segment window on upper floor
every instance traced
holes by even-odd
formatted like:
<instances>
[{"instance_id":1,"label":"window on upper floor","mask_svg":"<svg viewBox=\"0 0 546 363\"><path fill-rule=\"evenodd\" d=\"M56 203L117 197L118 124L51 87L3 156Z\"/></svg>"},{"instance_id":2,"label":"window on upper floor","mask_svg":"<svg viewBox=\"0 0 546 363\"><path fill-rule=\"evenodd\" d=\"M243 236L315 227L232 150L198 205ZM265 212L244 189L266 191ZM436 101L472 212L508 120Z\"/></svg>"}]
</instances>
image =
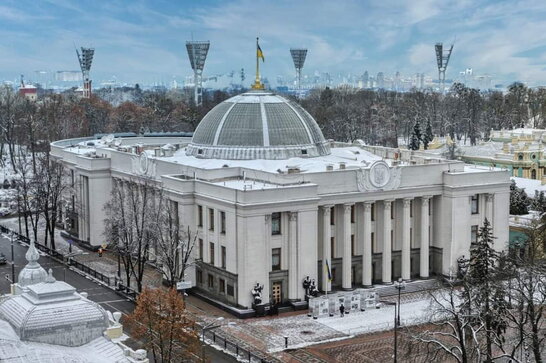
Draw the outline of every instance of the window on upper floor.
<instances>
[{"instance_id":1,"label":"window on upper floor","mask_svg":"<svg viewBox=\"0 0 546 363\"><path fill-rule=\"evenodd\" d=\"M197 206L198 212L198 227L202 227L203 225L203 207L200 205Z\"/></svg>"},{"instance_id":2,"label":"window on upper floor","mask_svg":"<svg viewBox=\"0 0 546 363\"><path fill-rule=\"evenodd\" d=\"M215 212L214 214L214 209L209 209L209 230L214 231L215 224L214 222Z\"/></svg>"},{"instance_id":3,"label":"window on upper floor","mask_svg":"<svg viewBox=\"0 0 546 363\"><path fill-rule=\"evenodd\" d=\"M199 255L199 259L203 261L204 249L203 243L203 239L200 238L198 241L198 247Z\"/></svg>"},{"instance_id":4,"label":"window on upper floor","mask_svg":"<svg viewBox=\"0 0 546 363\"><path fill-rule=\"evenodd\" d=\"M221 268L226 269L226 248L225 246L221 246Z\"/></svg>"},{"instance_id":5,"label":"window on upper floor","mask_svg":"<svg viewBox=\"0 0 546 363\"><path fill-rule=\"evenodd\" d=\"M272 235L277 235L281 234L281 214L280 212L276 212L271 214L271 231Z\"/></svg>"},{"instance_id":6,"label":"window on upper floor","mask_svg":"<svg viewBox=\"0 0 546 363\"><path fill-rule=\"evenodd\" d=\"M227 233L226 232L226 215L224 211L221 211L220 214L220 224L221 222L220 228L221 226L220 232L223 234Z\"/></svg>"},{"instance_id":7,"label":"window on upper floor","mask_svg":"<svg viewBox=\"0 0 546 363\"><path fill-rule=\"evenodd\" d=\"M213 242L210 242L209 244L210 252L209 261L210 259L210 264L214 265L215 263L215 247Z\"/></svg>"},{"instance_id":8,"label":"window on upper floor","mask_svg":"<svg viewBox=\"0 0 546 363\"><path fill-rule=\"evenodd\" d=\"M355 205L352 205L351 208L351 223L355 223Z\"/></svg>"},{"instance_id":9,"label":"window on upper floor","mask_svg":"<svg viewBox=\"0 0 546 363\"><path fill-rule=\"evenodd\" d=\"M476 194L471 197L471 213L474 214L478 214L479 212L479 194Z\"/></svg>"}]
</instances>

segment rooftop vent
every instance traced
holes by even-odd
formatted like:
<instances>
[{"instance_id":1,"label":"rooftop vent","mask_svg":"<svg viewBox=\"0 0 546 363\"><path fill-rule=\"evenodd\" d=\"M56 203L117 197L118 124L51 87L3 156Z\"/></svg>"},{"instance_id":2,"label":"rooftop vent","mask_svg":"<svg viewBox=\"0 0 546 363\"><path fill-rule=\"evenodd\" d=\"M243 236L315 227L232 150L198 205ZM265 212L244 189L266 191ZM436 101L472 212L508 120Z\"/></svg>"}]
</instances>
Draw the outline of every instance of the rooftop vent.
<instances>
[{"instance_id":1,"label":"rooftop vent","mask_svg":"<svg viewBox=\"0 0 546 363\"><path fill-rule=\"evenodd\" d=\"M287 166L287 170L288 174L300 173L300 171L301 171L299 167L295 166Z\"/></svg>"},{"instance_id":2,"label":"rooftop vent","mask_svg":"<svg viewBox=\"0 0 546 363\"><path fill-rule=\"evenodd\" d=\"M342 169L346 169L346 163L344 162L340 162L339 165L339 169L344 170Z\"/></svg>"},{"instance_id":3,"label":"rooftop vent","mask_svg":"<svg viewBox=\"0 0 546 363\"><path fill-rule=\"evenodd\" d=\"M334 169L333 165L331 164L327 164L326 166L326 170L329 171L333 171Z\"/></svg>"}]
</instances>

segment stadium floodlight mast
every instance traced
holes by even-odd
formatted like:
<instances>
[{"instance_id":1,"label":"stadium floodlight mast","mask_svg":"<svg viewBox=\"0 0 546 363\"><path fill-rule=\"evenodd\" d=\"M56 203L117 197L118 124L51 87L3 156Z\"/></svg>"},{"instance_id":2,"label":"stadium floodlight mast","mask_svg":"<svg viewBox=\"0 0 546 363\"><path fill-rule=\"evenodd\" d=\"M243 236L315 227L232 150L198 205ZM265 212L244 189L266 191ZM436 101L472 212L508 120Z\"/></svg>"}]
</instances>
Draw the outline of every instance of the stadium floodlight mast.
<instances>
[{"instance_id":1,"label":"stadium floodlight mast","mask_svg":"<svg viewBox=\"0 0 546 363\"><path fill-rule=\"evenodd\" d=\"M93 59L95 48L87 48L81 47L81 54L76 47L76 51L80 66L83 77L83 98L90 98L91 94L91 81L89 77L91 66Z\"/></svg>"},{"instance_id":2,"label":"stadium floodlight mast","mask_svg":"<svg viewBox=\"0 0 546 363\"><path fill-rule=\"evenodd\" d=\"M445 87L445 74L453 48L453 43L449 49L443 49L443 43L436 43L435 48L436 53L439 76L440 89L443 94Z\"/></svg>"},{"instance_id":3,"label":"stadium floodlight mast","mask_svg":"<svg viewBox=\"0 0 546 363\"><path fill-rule=\"evenodd\" d=\"M298 91L301 87L301 71L303 68L306 57L307 51L309 50L298 48L299 49L291 48L290 51L296 70L297 78L297 85Z\"/></svg>"},{"instance_id":4,"label":"stadium floodlight mast","mask_svg":"<svg viewBox=\"0 0 546 363\"><path fill-rule=\"evenodd\" d=\"M210 41L187 41L186 46L191 66L194 72L194 101L196 106L202 105L202 74L210 45Z\"/></svg>"}]
</instances>

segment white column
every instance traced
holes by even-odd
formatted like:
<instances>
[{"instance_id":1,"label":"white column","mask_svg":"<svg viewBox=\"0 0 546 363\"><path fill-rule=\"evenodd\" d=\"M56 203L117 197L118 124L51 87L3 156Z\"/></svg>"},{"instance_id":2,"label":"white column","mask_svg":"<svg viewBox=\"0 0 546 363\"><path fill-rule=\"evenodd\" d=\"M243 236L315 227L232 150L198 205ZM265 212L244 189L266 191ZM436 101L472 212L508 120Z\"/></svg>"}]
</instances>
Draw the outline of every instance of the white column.
<instances>
[{"instance_id":1,"label":"white column","mask_svg":"<svg viewBox=\"0 0 546 363\"><path fill-rule=\"evenodd\" d=\"M411 276L411 259L410 255L411 247L410 243L411 223L410 215L411 201L410 197L403 200L403 221L402 244L402 267L401 276L403 280L410 280Z\"/></svg>"},{"instance_id":2,"label":"white column","mask_svg":"<svg viewBox=\"0 0 546 363\"><path fill-rule=\"evenodd\" d=\"M372 257L371 234L371 214L372 202L364 202L364 226L363 241L362 272L362 284L365 286L372 286Z\"/></svg>"},{"instance_id":3,"label":"white column","mask_svg":"<svg viewBox=\"0 0 546 363\"><path fill-rule=\"evenodd\" d=\"M420 260L420 278L429 278L429 206L430 196L422 196L421 217L421 231Z\"/></svg>"},{"instance_id":4,"label":"white column","mask_svg":"<svg viewBox=\"0 0 546 363\"><path fill-rule=\"evenodd\" d=\"M392 252L391 229L392 229L391 222L391 212L392 204L393 200L383 200L384 207L383 220L383 241L382 264L382 282L388 284L392 283L392 268L391 270Z\"/></svg>"},{"instance_id":5,"label":"white column","mask_svg":"<svg viewBox=\"0 0 546 363\"><path fill-rule=\"evenodd\" d=\"M331 223L330 225L331 214L330 216L332 205L326 205L322 206L323 218L323 226L322 245L323 249L322 253L323 257L322 261L322 290L326 292L327 291L331 291L331 283L328 277L328 272L326 262L327 262L331 271L332 266L331 255Z\"/></svg>"},{"instance_id":6,"label":"white column","mask_svg":"<svg viewBox=\"0 0 546 363\"><path fill-rule=\"evenodd\" d=\"M352 261L351 244L351 214L352 204L344 204L343 223L343 244L342 267L342 289L352 289L351 274Z\"/></svg>"},{"instance_id":7,"label":"white column","mask_svg":"<svg viewBox=\"0 0 546 363\"><path fill-rule=\"evenodd\" d=\"M485 208L486 206L485 213L486 211L485 215L490 224L492 225L493 221L493 206L494 194L485 194L485 199L486 203Z\"/></svg>"},{"instance_id":8,"label":"white column","mask_svg":"<svg viewBox=\"0 0 546 363\"><path fill-rule=\"evenodd\" d=\"M297 264L298 258L297 231L297 220L298 212L290 212L289 217L289 269L288 273L289 277L289 289L288 298L291 300L298 300L298 284L301 283L297 280L298 272L298 268Z\"/></svg>"},{"instance_id":9,"label":"white column","mask_svg":"<svg viewBox=\"0 0 546 363\"><path fill-rule=\"evenodd\" d=\"M270 302L270 297L269 273L272 269L272 260L271 237L272 232L271 227L271 214L266 214L264 217L264 255L265 263L266 279L262 282L264 286L263 297L263 302Z\"/></svg>"}]
</instances>

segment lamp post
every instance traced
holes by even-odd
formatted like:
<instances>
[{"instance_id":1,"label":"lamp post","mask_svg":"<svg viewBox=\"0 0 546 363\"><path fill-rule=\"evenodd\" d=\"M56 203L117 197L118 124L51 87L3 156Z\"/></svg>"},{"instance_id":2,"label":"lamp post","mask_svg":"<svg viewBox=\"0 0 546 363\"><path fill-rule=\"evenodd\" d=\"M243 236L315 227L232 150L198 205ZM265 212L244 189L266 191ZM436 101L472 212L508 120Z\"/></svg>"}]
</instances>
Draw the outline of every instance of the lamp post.
<instances>
[{"instance_id":1,"label":"lamp post","mask_svg":"<svg viewBox=\"0 0 546 363\"><path fill-rule=\"evenodd\" d=\"M405 289L405 287L406 283L400 278L395 282L395 286L398 291L398 301L396 305L395 306L395 310L396 314L394 331L395 335L394 348L394 362L397 363L397 336L398 328L400 325L400 318L401 296L401 290Z\"/></svg>"}]
</instances>

